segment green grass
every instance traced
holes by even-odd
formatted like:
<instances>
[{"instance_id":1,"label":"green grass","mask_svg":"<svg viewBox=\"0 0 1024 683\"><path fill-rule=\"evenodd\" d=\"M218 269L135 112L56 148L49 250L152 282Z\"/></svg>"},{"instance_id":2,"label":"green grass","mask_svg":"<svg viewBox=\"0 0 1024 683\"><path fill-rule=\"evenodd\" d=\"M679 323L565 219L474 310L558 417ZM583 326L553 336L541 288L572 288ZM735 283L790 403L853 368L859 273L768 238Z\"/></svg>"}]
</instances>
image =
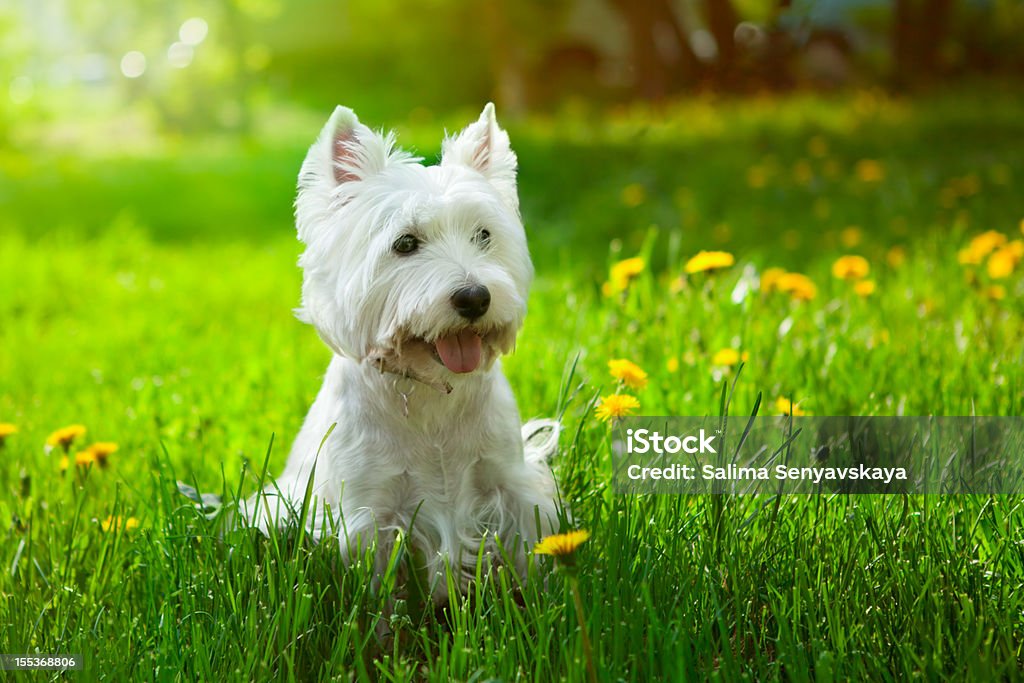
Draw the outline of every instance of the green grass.
<instances>
[{"instance_id":1,"label":"green grass","mask_svg":"<svg viewBox=\"0 0 1024 683\"><path fill-rule=\"evenodd\" d=\"M512 137L521 157L523 206L539 271L526 326L506 367L525 417L554 415L564 403L567 432L554 466L565 497L592 538L579 552L581 592L600 680L1024 679L1024 497L1014 496L625 497L610 491L610 428L592 417L592 399L615 391L605 363L624 356L646 368L651 382L636 393L645 414L716 415L726 385L731 414L772 413L777 398L792 398L811 414L1021 415L1024 396L1024 282L1019 271L1003 281L1006 297L991 301L984 268L970 281L956 253L972 236L992 228L1021 239L1024 98L972 90L918 102L895 102L876 96L681 104L664 113L631 110L602 117L579 111L516 125ZM0 275L0 420L20 427L0 451L0 517L7 528L0 558L0 652L83 653L87 664L81 679L230 680L587 680L579 626L566 582L539 558L524 586L504 570L480 579L471 596L437 615L412 604L389 621L399 634L391 643L374 636L390 592L371 588L366 562L342 569L333 545L233 531L224 537L174 489L178 478L229 497L254 490L265 461L278 472L330 357L315 333L292 318L301 282L288 214L302 135L251 150L210 149L150 158L5 154ZM88 426L86 441L117 441L109 468L63 473L42 447L48 432L71 422ZM806 273L819 290L809 303L757 290L755 274L776 264ZM833 260L846 252L868 256L878 290L865 300L829 273ZM732 269L675 283L687 258L703 248L726 248L738 258ZM651 264L621 297L601 296L611 261L640 254ZM713 367L710 357L724 347L750 354L742 371ZM135 516L140 528L114 533L101 530L109 515ZM886 176L878 183L857 178L861 159L879 160ZM885 257L893 245L904 247L906 262L892 266ZM408 130L414 142L434 139L423 130Z\"/></svg>"}]
</instances>

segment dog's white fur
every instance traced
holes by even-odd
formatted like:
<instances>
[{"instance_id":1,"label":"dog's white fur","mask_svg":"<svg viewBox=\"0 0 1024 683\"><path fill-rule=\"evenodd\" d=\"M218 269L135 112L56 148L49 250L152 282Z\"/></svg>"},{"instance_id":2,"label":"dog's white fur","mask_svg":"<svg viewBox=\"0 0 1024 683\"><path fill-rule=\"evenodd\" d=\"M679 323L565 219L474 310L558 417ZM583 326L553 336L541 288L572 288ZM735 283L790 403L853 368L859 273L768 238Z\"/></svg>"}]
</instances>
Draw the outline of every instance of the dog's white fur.
<instances>
[{"instance_id":1,"label":"dog's white fur","mask_svg":"<svg viewBox=\"0 0 1024 683\"><path fill-rule=\"evenodd\" d=\"M533 270L518 210L515 155L489 103L477 121L443 143L441 163L431 167L394 146L394 134L380 135L361 124L350 109L338 106L307 155L299 176L296 216L298 236L307 246L299 261L304 273L300 318L313 325L334 354L322 387L293 446L286 468L274 485L239 506L244 519L261 528L295 519L310 483L314 510L309 526L318 537L338 528L343 553L349 559L376 538L379 558L386 556L396 531L402 530L426 559L436 598L443 597L445 564L462 575L463 586L473 573L482 541L491 553L497 538L521 565L524 547L558 527L555 484L546 460L557 443L557 423L537 420L522 427L514 396L501 370L499 356L511 350L524 317ZM453 372L441 362L434 344L469 327L482 340L479 366L469 372ZM458 314L451 300L456 289L478 284L487 287L492 299L485 315L471 322ZM411 234L420 241L413 254L396 253L396 239Z\"/></svg>"}]
</instances>

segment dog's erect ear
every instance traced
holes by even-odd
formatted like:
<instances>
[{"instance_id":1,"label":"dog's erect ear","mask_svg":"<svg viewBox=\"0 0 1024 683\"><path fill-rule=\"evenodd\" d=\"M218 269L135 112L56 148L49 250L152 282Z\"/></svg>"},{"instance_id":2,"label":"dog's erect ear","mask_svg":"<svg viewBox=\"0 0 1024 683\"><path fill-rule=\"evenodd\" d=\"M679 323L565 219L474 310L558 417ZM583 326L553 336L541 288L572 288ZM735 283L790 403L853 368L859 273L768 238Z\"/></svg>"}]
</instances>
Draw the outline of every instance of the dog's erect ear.
<instances>
[{"instance_id":1,"label":"dog's erect ear","mask_svg":"<svg viewBox=\"0 0 1024 683\"><path fill-rule=\"evenodd\" d=\"M508 135L498 124L493 103L488 103L484 108L478 120L468 126L456 136L447 138L443 143L441 165L446 166L459 164L470 167L485 176L506 200L513 209L518 209L518 198L516 190L516 178L517 158L510 146Z\"/></svg>"},{"instance_id":2,"label":"dog's erect ear","mask_svg":"<svg viewBox=\"0 0 1024 683\"><path fill-rule=\"evenodd\" d=\"M338 105L322 130L317 140L309 150L300 175L300 187L306 187L328 180L332 186L367 178L382 171L391 159L394 142L393 136L383 137L361 124L353 111Z\"/></svg>"},{"instance_id":3,"label":"dog's erect ear","mask_svg":"<svg viewBox=\"0 0 1024 683\"><path fill-rule=\"evenodd\" d=\"M354 112L350 109L339 106L335 110L324 131L331 135L331 148L334 178L338 184L361 179L359 173L358 159L360 146L357 130L360 124Z\"/></svg>"}]
</instances>

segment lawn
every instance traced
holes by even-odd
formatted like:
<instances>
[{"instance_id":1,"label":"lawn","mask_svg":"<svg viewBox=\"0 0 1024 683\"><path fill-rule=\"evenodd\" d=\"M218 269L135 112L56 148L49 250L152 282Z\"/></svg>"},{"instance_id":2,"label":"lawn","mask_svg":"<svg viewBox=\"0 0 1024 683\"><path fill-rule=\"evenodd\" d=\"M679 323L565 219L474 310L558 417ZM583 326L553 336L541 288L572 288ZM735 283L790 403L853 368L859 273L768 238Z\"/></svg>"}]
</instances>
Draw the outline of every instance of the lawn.
<instances>
[{"instance_id":1,"label":"lawn","mask_svg":"<svg viewBox=\"0 0 1024 683\"><path fill-rule=\"evenodd\" d=\"M989 86L903 101L873 92L731 100L700 99L655 110L635 106L600 114L581 107L509 125L520 160L523 210L538 273L518 348L504 363L524 417L562 415L566 430L553 465L565 499L591 537L576 553L585 624L579 624L566 578L538 555L525 585L503 570L480 578L469 597L434 614L410 600L388 617L395 639L376 637L393 575L374 591L364 563L342 569L336 548L291 534L266 539L242 530L224 535L175 490L178 479L230 498L256 490L261 471L279 472L330 355L313 331L293 318L300 282L290 216L294 176L320 115L306 111L282 131L245 146L196 140L133 155L131 150L0 152L0 422L17 426L0 449L0 517L7 526L0 558L0 652L81 653L85 680L588 680L581 628L591 635L599 680L988 680L1024 678L1024 496L622 496L611 491L611 427L594 415L600 396L632 394L645 415L775 414L790 409L816 415L1021 415L1024 410L1024 280L1017 246L1024 237L1024 96ZM394 124L429 159L437 153L437 132L454 120ZM628 359L647 371L646 387L622 387L608 372L611 359ZM736 263L709 272L685 273L685 264L701 250L728 251ZM52 430L73 423L88 429L68 450L43 448ZM106 464L76 464L76 454L95 441L118 444ZM841 256L864 256L869 271L847 281L832 273Z\"/></svg>"}]
</instances>

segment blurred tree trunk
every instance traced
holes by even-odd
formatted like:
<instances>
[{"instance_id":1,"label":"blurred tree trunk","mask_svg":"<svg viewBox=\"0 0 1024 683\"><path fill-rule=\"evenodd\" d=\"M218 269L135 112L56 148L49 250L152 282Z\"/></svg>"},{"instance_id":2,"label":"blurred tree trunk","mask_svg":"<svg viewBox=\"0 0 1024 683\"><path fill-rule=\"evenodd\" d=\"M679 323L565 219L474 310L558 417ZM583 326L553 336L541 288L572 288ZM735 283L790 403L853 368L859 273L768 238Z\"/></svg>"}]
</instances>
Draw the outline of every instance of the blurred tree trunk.
<instances>
[{"instance_id":1,"label":"blurred tree trunk","mask_svg":"<svg viewBox=\"0 0 1024 683\"><path fill-rule=\"evenodd\" d=\"M736 76L736 56L735 31L740 19L730 0L706 0L703 4L707 24L717 46L717 56L716 79L720 85L731 85Z\"/></svg>"},{"instance_id":2,"label":"blurred tree trunk","mask_svg":"<svg viewBox=\"0 0 1024 683\"><path fill-rule=\"evenodd\" d=\"M916 32L914 26L914 10L912 0L894 0L891 34L891 50L894 84L901 88L909 85L908 81L916 70L914 63L914 45Z\"/></svg>"},{"instance_id":3,"label":"blurred tree trunk","mask_svg":"<svg viewBox=\"0 0 1024 683\"><path fill-rule=\"evenodd\" d=\"M920 80L933 78L941 73L943 66L941 60L941 48L948 38L951 25L950 21L956 0L893 0L893 9L891 33L891 53L894 85L899 88L910 87Z\"/></svg>"},{"instance_id":4,"label":"blurred tree trunk","mask_svg":"<svg viewBox=\"0 0 1024 683\"><path fill-rule=\"evenodd\" d=\"M672 0L657 0L653 3L656 22L655 26L663 30L662 40L667 41L668 45L661 50L663 59L673 67L670 72L673 89L678 90L697 78L700 67L700 63L690 45L688 27L684 26L683 20L675 11Z\"/></svg>"},{"instance_id":5,"label":"blurred tree trunk","mask_svg":"<svg viewBox=\"0 0 1024 683\"><path fill-rule=\"evenodd\" d=\"M933 0L922 3L922 14L920 24L919 60L922 71L929 75L936 75L941 72L943 65L941 61L941 48L948 38L951 25L950 21L954 4L952 0Z\"/></svg>"},{"instance_id":6,"label":"blurred tree trunk","mask_svg":"<svg viewBox=\"0 0 1024 683\"><path fill-rule=\"evenodd\" d=\"M679 90L696 80L699 63L689 44L687 30L674 10L670 0L611 0L611 4L625 20L630 39L632 70L635 92L648 99L657 100Z\"/></svg>"},{"instance_id":7,"label":"blurred tree trunk","mask_svg":"<svg viewBox=\"0 0 1024 683\"><path fill-rule=\"evenodd\" d=\"M764 53L760 59L762 80L773 89L779 90L793 87L794 79L791 66L794 50L791 34L781 24L782 16L792 7L792 0L779 0L766 23L767 43Z\"/></svg>"},{"instance_id":8,"label":"blurred tree trunk","mask_svg":"<svg viewBox=\"0 0 1024 683\"><path fill-rule=\"evenodd\" d=\"M526 76L521 52L514 37L514 33L505 0L495 0L482 4L486 29L490 38L491 52L490 57L494 91L491 95L500 111L506 116L519 116L527 109Z\"/></svg>"}]
</instances>

